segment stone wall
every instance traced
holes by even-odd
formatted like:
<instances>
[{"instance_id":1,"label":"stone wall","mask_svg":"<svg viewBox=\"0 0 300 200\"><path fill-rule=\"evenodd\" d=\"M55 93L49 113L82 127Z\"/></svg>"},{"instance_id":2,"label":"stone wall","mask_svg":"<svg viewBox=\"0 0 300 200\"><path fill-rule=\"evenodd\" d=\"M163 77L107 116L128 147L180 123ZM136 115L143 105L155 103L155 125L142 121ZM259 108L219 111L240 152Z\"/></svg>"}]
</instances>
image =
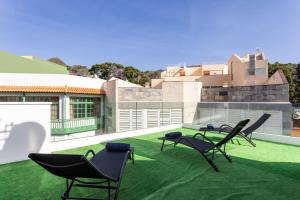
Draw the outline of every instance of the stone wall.
<instances>
[{"instance_id":1,"label":"stone wall","mask_svg":"<svg viewBox=\"0 0 300 200\"><path fill-rule=\"evenodd\" d=\"M118 101L135 101L133 102L139 101L137 102L144 101L149 102L158 101L162 101L162 91L161 89L157 89L143 88L144 87L138 88L130 88L126 87L128 88L118 88Z\"/></svg>"},{"instance_id":2,"label":"stone wall","mask_svg":"<svg viewBox=\"0 0 300 200\"><path fill-rule=\"evenodd\" d=\"M202 102L289 102L289 84L282 84L280 85L265 85L247 86L225 87L206 88L202 88L201 99Z\"/></svg>"}]
</instances>

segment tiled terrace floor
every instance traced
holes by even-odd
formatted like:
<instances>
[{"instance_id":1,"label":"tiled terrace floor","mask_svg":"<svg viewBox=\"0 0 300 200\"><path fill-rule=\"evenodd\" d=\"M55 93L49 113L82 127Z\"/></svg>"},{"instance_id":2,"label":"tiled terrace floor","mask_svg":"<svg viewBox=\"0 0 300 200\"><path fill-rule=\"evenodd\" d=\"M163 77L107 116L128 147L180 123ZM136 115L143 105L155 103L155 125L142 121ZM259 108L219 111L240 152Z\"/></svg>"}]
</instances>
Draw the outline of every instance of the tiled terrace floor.
<instances>
[{"instance_id":1,"label":"tiled terrace floor","mask_svg":"<svg viewBox=\"0 0 300 200\"><path fill-rule=\"evenodd\" d=\"M173 200L181 199L190 200L230 200L235 199L240 200L249 199L295 200L300 199L300 147L266 142L262 141L256 141L257 147L252 147L241 140L241 145L235 144L229 144L228 151L234 161L231 163L227 162L221 155L217 157L216 163L220 170L217 174L198 153L193 150L180 145L175 149L168 147L165 152L160 152L160 141L156 139L165 133L156 133L150 135L122 140L129 143L135 147L136 161L135 166L128 161L121 186L120 197L121 200ZM65 184L65 180L61 178L53 176L31 161L19 162L0 166L0 199L6 200L11 199L47 199L51 200L58 199L64 190ZM101 192L96 189L75 188L72 194L78 194L83 196L96 197L105 196L107 192ZM75 153L82 154L90 148L99 151L104 145L94 145L65 151L62 153ZM187 129L179 129L185 134L192 134L197 131ZM224 136L210 133L210 138L217 140Z\"/></svg>"}]
</instances>

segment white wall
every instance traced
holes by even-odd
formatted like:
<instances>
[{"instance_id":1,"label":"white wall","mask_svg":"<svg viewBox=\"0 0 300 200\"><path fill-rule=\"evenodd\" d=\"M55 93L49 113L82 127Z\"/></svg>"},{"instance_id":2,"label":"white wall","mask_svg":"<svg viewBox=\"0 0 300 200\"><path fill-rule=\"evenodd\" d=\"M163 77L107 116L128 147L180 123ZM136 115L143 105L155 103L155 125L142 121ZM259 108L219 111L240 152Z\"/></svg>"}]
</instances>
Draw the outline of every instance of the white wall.
<instances>
[{"instance_id":1,"label":"white wall","mask_svg":"<svg viewBox=\"0 0 300 200\"><path fill-rule=\"evenodd\" d=\"M183 124L174 124L176 125L171 125L159 127L145 129L139 130L130 131L118 133L113 133L94 136L90 137L90 133L88 132L82 133L87 135L85 136L87 137L77 138L73 138L69 140L57 141L51 143L51 151L58 151L68 149L75 148L92 145L110 141L119 140L121 139L135 137L144 135L151 134L158 132L166 131L167 132L172 129L181 128ZM164 134L163 132L162 137Z\"/></svg>"},{"instance_id":2,"label":"white wall","mask_svg":"<svg viewBox=\"0 0 300 200\"><path fill-rule=\"evenodd\" d=\"M102 79L96 78L83 77L71 75L57 74L33 74L27 73L29 74L19 73L0 73L0 85L13 86L56 86L65 87L66 85L69 87L91 88L95 88L98 89L103 88L103 85L106 81Z\"/></svg>"},{"instance_id":3,"label":"white wall","mask_svg":"<svg viewBox=\"0 0 300 200\"><path fill-rule=\"evenodd\" d=\"M50 124L50 107L51 103L42 103L38 102L32 103L25 102L7 103L0 102L0 164L24 160L27 159L28 154L32 152L50 152L50 143L51 139Z\"/></svg>"}]
</instances>

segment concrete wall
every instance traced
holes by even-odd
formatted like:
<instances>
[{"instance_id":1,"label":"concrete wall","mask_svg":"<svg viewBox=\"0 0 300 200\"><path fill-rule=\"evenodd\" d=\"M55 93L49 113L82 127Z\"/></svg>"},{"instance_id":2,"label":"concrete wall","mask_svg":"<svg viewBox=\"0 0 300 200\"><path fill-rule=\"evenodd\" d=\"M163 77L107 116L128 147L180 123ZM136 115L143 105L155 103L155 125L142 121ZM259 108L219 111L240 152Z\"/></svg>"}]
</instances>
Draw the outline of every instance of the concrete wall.
<instances>
[{"instance_id":1,"label":"concrete wall","mask_svg":"<svg viewBox=\"0 0 300 200\"><path fill-rule=\"evenodd\" d=\"M164 82L180 82L178 81L184 82L188 82L195 81L201 77L202 76L173 76L171 77L166 77L164 78Z\"/></svg>"},{"instance_id":2,"label":"concrete wall","mask_svg":"<svg viewBox=\"0 0 300 200\"><path fill-rule=\"evenodd\" d=\"M119 119L117 115L118 103L118 80L113 80L104 83L104 90L106 91L105 100L105 107L104 116L105 122L104 120L105 131L106 133L115 132L119 129L118 128L117 126L119 122L118 123L118 119Z\"/></svg>"},{"instance_id":3,"label":"concrete wall","mask_svg":"<svg viewBox=\"0 0 300 200\"><path fill-rule=\"evenodd\" d=\"M24 160L27 159L28 153L39 152L50 152L49 146L51 141L50 124L50 103L24 103L20 102L12 103L6 103L0 102L0 164Z\"/></svg>"},{"instance_id":4,"label":"concrete wall","mask_svg":"<svg viewBox=\"0 0 300 200\"><path fill-rule=\"evenodd\" d=\"M203 76L198 78L197 81L203 82L202 83L203 87L210 87L223 86L225 84L229 84L230 80L230 76L226 74L227 75L223 74L225 75L219 75Z\"/></svg>"},{"instance_id":5,"label":"concrete wall","mask_svg":"<svg viewBox=\"0 0 300 200\"><path fill-rule=\"evenodd\" d=\"M118 80L118 86L119 88L123 87L128 88L135 87L133 88L139 87L143 87L140 85L136 84L126 81L125 81L121 79L116 78L112 78L108 81L117 80Z\"/></svg>"},{"instance_id":6,"label":"concrete wall","mask_svg":"<svg viewBox=\"0 0 300 200\"><path fill-rule=\"evenodd\" d=\"M269 113L272 115L264 125L257 132L261 133L277 135L284 135L291 136L292 118L291 120L292 112L292 105L288 102L283 102L279 103L273 102L233 102L200 102L197 107L197 110L194 117L193 124L197 124L205 126L209 123L212 123L219 127L222 124L228 124L232 126L236 125L238 121L249 118L251 120L250 125L254 122L264 113Z\"/></svg>"},{"instance_id":7,"label":"concrete wall","mask_svg":"<svg viewBox=\"0 0 300 200\"><path fill-rule=\"evenodd\" d=\"M93 145L105 142L123 139L126 138L135 137L143 135L152 134L156 132L160 132L164 131L167 132L173 129L180 128L182 127L182 124L174 124L176 125L171 125L159 127L143 129L142 130L126 131L128 132L115 133L100 135L89 137L89 135L84 136L86 137L79 138L75 138L68 140L52 142L50 146L51 146L51 151L58 151L68 149L81 147L91 145Z\"/></svg>"},{"instance_id":8,"label":"concrete wall","mask_svg":"<svg viewBox=\"0 0 300 200\"><path fill-rule=\"evenodd\" d=\"M201 101L206 102L263 102L289 102L289 88L288 83L284 85L268 85L246 86L228 87L206 88L202 88Z\"/></svg>"},{"instance_id":9,"label":"concrete wall","mask_svg":"<svg viewBox=\"0 0 300 200\"><path fill-rule=\"evenodd\" d=\"M183 122L186 123L192 123L193 121L194 115L197 109L197 105L200 100L200 97L202 85L201 82L165 82L162 84L163 98L163 102L173 102L182 103L183 109Z\"/></svg>"},{"instance_id":10,"label":"concrete wall","mask_svg":"<svg viewBox=\"0 0 300 200\"><path fill-rule=\"evenodd\" d=\"M132 87L121 87L123 88L118 88L118 101L135 101L133 102L140 101L149 101L147 102L156 101L162 101L162 90L160 89L153 89L140 87L136 88Z\"/></svg>"},{"instance_id":11,"label":"concrete wall","mask_svg":"<svg viewBox=\"0 0 300 200\"><path fill-rule=\"evenodd\" d=\"M161 89L162 88L162 84L164 80L162 79L151 79L151 88L157 89Z\"/></svg>"}]
</instances>

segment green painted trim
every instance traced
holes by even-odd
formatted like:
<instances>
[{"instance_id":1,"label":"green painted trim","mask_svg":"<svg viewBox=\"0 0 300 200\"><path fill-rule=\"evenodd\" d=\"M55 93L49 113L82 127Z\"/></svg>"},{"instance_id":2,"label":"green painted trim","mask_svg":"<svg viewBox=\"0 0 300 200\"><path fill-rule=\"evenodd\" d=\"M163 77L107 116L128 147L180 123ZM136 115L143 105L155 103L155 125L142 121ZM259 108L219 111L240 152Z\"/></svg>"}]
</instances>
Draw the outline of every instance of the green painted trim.
<instances>
[{"instance_id":1,"label":"green painted trim","mask_svg":"<svg viewBox=\"0 0 300 200\"><path fill-rule=\"evenodd\" d=\"M85 117L89 116L88 115L87 110L87 105L88 105L86 101L84 105L85 105Z\"/></svg>"}]
</instances>

